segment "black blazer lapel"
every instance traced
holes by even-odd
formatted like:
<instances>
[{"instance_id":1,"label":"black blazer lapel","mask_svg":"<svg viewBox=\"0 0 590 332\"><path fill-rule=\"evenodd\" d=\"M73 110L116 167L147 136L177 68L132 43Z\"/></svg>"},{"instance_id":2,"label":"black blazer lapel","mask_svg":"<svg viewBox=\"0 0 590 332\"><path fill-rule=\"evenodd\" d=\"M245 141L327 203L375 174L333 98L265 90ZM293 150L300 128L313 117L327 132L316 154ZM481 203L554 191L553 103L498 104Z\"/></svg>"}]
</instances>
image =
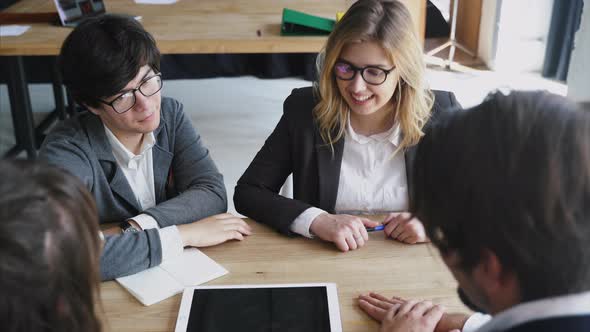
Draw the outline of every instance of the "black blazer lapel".
<instances>
[{"instance_id":1,"label":"black blazer lapel","mask_svg":"<svg viewBox=\"0 0 590 332\"><path fill-rule=\"evenodd\" d=\"M406 169L407 183L407 189L409 200L409 205L410 207L413 200L412 188L413 184L414 169L413 166L416 155L417 144L406 149L404 154L405 160Z\"/></svg>"},{"instance_id":2,"label":"black blazer lapel","mask_svg":"<svg viewBox=\"0 0 590 332\"><path fill-rule=\"evenodd\" d=\"M337 195L343 152L344 142L344 138L342 138L333 145L334 150L333 153L329 145L325 144L316 130L316 149L318 164L318 207L331 213L334 213L334 211Z\"/></svg>"}]
</instances>

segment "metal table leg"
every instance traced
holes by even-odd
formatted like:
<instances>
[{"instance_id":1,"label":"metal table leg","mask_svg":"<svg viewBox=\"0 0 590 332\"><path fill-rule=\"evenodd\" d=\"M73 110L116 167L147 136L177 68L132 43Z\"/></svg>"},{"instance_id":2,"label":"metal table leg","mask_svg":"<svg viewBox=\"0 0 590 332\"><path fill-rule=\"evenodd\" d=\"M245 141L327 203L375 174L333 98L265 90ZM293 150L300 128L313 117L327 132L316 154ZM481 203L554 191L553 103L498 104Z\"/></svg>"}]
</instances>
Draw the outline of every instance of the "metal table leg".
<instances>
[{"instance_id":1,"label":"metal table leg","mask_svg":"<svg viewBox=\"0 0 590 332\"><path fill-rule=\"evenodd\" d=\"M25 150L28 158L32 160L36 159L37 153L37 144L35 136L35 130L29 91L26 80L22 56L5 57L9 74L8 83L8 89L10 101L13 124L16 140L16 147L7 152L9 156L18 154L20 151Z\"/></svg>"}]
</instances>

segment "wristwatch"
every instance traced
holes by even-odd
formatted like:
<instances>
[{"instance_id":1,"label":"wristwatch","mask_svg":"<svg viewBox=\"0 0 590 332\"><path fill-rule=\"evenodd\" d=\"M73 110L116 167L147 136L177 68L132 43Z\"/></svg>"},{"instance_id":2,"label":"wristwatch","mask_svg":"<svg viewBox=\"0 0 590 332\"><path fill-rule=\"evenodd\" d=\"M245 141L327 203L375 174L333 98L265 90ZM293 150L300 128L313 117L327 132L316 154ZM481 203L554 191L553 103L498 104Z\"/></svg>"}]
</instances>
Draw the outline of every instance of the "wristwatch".
<instances>
[{"instance_id":1,"label":"wristwatch","mask_svg":"<svg viewBox=\"0 0 590 332\"><path fill-rule=\"evenodd\" d=\"M134 227L133 226L130 222L126 220L120 223L119 226L122 230L122 233L130 233L139 232L139 230Z\"/></svg>"}]
</instances>

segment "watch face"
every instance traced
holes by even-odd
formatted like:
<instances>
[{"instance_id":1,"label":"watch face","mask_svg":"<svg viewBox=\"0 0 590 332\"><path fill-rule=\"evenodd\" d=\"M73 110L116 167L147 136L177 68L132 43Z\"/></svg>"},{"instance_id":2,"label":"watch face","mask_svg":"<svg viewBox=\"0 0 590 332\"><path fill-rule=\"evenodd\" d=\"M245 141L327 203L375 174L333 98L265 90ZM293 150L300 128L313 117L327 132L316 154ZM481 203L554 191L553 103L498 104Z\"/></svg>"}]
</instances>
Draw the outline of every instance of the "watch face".
<instances>
[{"instance_id":1,"label":"watch face","mask_svg":"<svg viewBox=\"0 0 590 332\"><path fill-rule=\"evenodd\" d=\"M132 233L139 232L139 230L132 226L128 227L128 228L123 231L127 233Z\"/></svg>"},{"instance_id":2,"label":"watch face","mask_svg":"<svg viewBox=\"0 0 590 332\"><path fill-rule=\"evenodd\" d=\"M120 228L121 228L123 233L130 233L136 232L140 231L138 230L134 227L127 221L126 221L119 223Z\"/></svg>"}]
</instances>

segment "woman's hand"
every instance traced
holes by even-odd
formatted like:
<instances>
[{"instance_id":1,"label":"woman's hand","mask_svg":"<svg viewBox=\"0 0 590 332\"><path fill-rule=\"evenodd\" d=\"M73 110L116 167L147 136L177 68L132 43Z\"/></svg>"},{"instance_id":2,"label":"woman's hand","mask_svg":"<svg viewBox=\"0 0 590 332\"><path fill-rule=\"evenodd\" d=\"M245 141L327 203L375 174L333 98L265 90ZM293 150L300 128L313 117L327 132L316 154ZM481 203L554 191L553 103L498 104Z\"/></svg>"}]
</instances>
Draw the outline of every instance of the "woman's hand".
<instances>
[{"instance_id":1,"label":"woman's hand","mask_svg":"<svg viewBox=\"0 0 590 332\"><path fill-rule=\"evenodd\" d=\"M354 250L363 246L368 240L368 234L365 227L374 227L380 224L363 217L348 215L334 215L326 213L322 213L315 218L312 222L310 229L312 233L324 240L332 242L342 251Z\"/></svg>"},{"instance_id":2,"label":"woman's hand","mask_svg":"<svg viewBox=\"0 0 590 332\"><path fill-rule=\"evenodd\" d=\"M242 241L245 235L251 235L252 231L249 225L242 219L228 213L211 216L189 224L178 225L177 227L183 242L184 246L201 247L213 246L233 239Z\"/></svg>"},{"instance_id":3,"label":"woman's hand","mask_svg":"<svg viewBox=\"0 0 590 332\"><path fill-rule=\"evenodd\" d=\"M400 213L390 213L383 222L385 225L384 231L387 236L398 241L410 244L430 242L427 236L423 225L417 218L412 218L411 214L407 212L402 212Z\"/></svg>"}]
</instances>

